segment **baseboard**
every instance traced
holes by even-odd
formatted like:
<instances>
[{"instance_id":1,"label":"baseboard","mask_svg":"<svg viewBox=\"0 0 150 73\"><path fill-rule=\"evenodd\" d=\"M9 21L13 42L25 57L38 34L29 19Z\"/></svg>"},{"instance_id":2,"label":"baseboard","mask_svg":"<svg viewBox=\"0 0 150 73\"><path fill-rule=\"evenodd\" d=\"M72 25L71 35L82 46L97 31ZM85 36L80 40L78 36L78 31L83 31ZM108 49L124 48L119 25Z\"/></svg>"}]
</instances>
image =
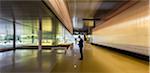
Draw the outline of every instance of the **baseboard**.
<instances>
[{"instance_id":1,"label":"baseboard","mask_svg":"<svg viewBox=\"0 0 150 73\"><path fill-rule=\"evenodd\" d=\"M149 61L149 56L144 55L132 52L124 50L118 49L120 48L115 48L103 45L92 43L90 44L94 45L105 48L106 49L108 49L116 52L130 56L140 59L145 61Z\"/></svg>"},{"instance_id":2,"label":"baseboard","mask_svg":"<svg viewBox=\"0 0 150 73\"><path fill-rule=\"evenodd\" d=\"M0 49L0 52L3 52L15 50L16 49Z\"/></svg>"}]
</instances>

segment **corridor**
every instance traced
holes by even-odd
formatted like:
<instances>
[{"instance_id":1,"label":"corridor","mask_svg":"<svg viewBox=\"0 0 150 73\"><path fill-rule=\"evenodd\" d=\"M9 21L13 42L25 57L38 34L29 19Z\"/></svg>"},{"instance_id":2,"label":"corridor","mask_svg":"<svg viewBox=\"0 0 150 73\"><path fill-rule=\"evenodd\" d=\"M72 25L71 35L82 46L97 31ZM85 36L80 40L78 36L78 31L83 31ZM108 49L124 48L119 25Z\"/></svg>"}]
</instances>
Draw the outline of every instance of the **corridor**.
<instances>
[{"instance_id":1,"label":"corridor","mask_svg":"<svg viewBox=\"0 0 150 73\"><path fill-rule=\"evenodd\" d=\"M149 45L150 37L150 0L0 0L0 73L149 73L150 65L149 67L150 59L150 43ZM84 57L82 60L82 47L84 43L83 52ZM81 52L81 58L79 57ZM80 49L78 47L80 44Z\"/></svg>"},{"instance_id":2,"label":"corridor","mask_svg":"<svg viewBox=\"0 0 150 73\"><path fill-rule=\"evenodd\" d=\"M84 51L84 60L82 61L78 60L79 56L78 50L78 46L76 44L73 49L74 50L70 50L71 53L67 53L65 54L64 50L44 50L40 51L34 50L16 50L15 52L11 51L0 53L0 72L5 73L19 73L23 72L36 73L40 72L47 73L51 73L49 72L56 73L148 73L149 69L149 63L145 61L129 56L112 51L108 49L103 48L89 44L85 44Z\"/></svg>"}]
</instances>

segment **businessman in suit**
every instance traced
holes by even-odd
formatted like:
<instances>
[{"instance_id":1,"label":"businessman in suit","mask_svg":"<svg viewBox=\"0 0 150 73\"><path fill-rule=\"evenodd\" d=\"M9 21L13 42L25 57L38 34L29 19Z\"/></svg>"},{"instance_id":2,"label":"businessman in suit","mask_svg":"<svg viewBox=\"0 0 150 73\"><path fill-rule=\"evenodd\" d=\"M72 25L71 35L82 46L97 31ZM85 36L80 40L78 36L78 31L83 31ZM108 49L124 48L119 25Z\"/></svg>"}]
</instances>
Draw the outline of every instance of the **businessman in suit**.
<instances>
[{"instance_id":1,"label":"businessman in suit","mask_svg":"<svg viewBox=\"0 0 150 73\"><path fill-rule=\"evenodd\" d=\"M78 43L80 50L80 57L81 55L80 60L83 60L83 39L79 36L78 38L80 39L79 44Z\"/></svg>"}]
</instances>

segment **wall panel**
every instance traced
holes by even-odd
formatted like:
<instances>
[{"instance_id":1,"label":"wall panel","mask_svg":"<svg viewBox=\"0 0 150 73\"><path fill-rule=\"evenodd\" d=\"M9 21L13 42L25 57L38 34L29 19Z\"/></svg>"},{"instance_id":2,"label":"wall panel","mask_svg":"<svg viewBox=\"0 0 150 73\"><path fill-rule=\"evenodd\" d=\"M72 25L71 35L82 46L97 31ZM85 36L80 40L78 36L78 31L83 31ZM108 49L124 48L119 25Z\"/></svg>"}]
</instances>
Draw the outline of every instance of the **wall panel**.
<instances>
[{"instance_id":1,"label":"wall panel","mask_svg":"<svg viewBox=\"0 0 150 73\"><path fill-rule=\"evenodd\" d=\"M120 48L121 49L134 52L145 55L148 55L149 44L148 43L149 38L148 33L149 35L148 28L150 26L149 19L150 18L149 11L149 4L148 0L144 0L131 7L123 12L114 17L102 24L100 24L94 29L93 30L93 40L92 42L97 44L106 45L112 47Z\"/></svg>"}]
</instances>

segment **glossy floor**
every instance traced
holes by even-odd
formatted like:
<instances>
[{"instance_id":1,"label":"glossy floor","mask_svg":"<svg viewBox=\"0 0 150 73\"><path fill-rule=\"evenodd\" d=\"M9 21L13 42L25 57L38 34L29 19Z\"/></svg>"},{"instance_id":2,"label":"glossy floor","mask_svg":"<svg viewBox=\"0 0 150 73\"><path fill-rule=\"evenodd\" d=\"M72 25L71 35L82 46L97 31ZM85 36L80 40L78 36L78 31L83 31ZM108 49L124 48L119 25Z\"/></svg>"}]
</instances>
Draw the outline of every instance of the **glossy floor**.
<instances>
[{"instance_id":1,"label":"glossy floor","mask_svg":"<svg viewBox=\"0 0 150 73\"><path fill-rule=\"evenodd\" d=\"M0 53L0 72L5 73L28 73L26 72L35 73L148 73L149 69L149 63L132 57L125 55L112 51L102 48L94 46L89 44L85 44L84 51L84 60L82 61L78 60L79 56L78 52L78 46L74 46L73 50L70 50L65 54L63 50L44 50L40 51L34 50L16 50L15 52L11 51Z\"/></svg>"}]
</instances>

